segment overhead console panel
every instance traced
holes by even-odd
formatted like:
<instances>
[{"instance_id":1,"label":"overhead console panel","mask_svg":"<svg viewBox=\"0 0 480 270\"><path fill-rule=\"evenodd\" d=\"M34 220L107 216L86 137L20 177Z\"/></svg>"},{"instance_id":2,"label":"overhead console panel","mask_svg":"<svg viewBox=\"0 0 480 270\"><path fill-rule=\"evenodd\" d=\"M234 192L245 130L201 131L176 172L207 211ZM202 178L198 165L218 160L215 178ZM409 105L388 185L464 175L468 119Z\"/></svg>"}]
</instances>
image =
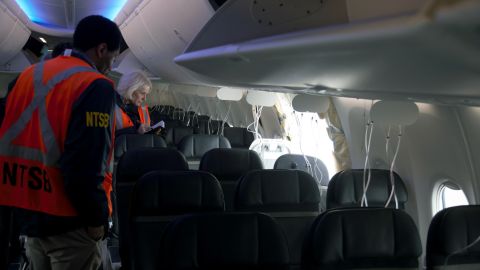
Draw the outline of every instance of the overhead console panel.
<instances>
[{"instance_id":1,"label":"overhead console panel","mask_svg":"<svg viewBox=\"0 0 480 270\"><path fill-rule=\"evenodd\" d=\"M189 71L175 64L173 60L175 56L182 53L195 36L205 24L213 15L214 11L208 0L151 0L141 2L140 4L120 26L123 36L131 51L142 64L146 66L151 72L158 76L163 80L173 82L182 83L199 84L200 82L190 75Z\"/></svg>"},{"instance_id":2,"label":"overhead console panel","mask_svg":"<svg viewBox=\"0 0 480 270\"><path fill-rule=\"evenodd\" d=\"M416 101L476 105L480 105L480 93L477 88L480 83L480 52L480 1L432 1L427 5L422 1L359 0L287 1L231 0L223 5L192 42L184 53L175 58L175 62L218 84L263 89L280 89L346 97L411 99ZM266 21L273 21L271 26L259 22L260 13L255 8L259 3L272 5L265 8L265 13L279 9L281 3L293 11L300 10L302 5L312 5L310 13L303 18L288 12L275 12L276 16L265 14Z\"/></svg>"},{"instance_id":3,"label":"overhead console panel","mask_svg":"<svg viewBox=\"0 0 480 270\"><path fill-rule=\"evenodd\" d=\"M1 70L8 70L8 67L5 67L8 61L12 60L21 50L27 41L31 33L20 20L17 19L1 1L0 3L0 62Z\"/></svg>"},{"instance_id":4,"label":"overhead console panel","mask_svg":"<svg viewBox=\"0 0 480 270\"><path fill-rule=\"evenodd\" d=\"M230 0L225 3L210 20L190 44L186 52L201 50L222 45L247 41L252 39L321 26L346 23L348 22L347 8L345 0L329 0L325 1L317 0Z\"/></svg>"}]
</instances>

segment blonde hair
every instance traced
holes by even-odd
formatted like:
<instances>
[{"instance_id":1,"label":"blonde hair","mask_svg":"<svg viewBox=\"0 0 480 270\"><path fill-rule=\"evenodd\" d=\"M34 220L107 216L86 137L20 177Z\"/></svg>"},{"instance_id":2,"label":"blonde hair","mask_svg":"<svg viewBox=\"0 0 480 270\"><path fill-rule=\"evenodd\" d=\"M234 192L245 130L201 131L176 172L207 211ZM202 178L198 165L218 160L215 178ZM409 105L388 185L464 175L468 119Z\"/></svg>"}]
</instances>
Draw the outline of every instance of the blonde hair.
<instances>
[{"instance_id":1,"label":"blonde hair","mask_svg":"<svg viewBox=\"0 0 480 270\"><path fill-rule=\"evenodd\" d=\"M132 100L133 93L138 90L145 88L147 93L147 94L151 91L152 85L151 81L148 78L144 72L140 71L134 71L121 77L116 90L122 97L130 101Z\"/></svg>"}]
</instances>

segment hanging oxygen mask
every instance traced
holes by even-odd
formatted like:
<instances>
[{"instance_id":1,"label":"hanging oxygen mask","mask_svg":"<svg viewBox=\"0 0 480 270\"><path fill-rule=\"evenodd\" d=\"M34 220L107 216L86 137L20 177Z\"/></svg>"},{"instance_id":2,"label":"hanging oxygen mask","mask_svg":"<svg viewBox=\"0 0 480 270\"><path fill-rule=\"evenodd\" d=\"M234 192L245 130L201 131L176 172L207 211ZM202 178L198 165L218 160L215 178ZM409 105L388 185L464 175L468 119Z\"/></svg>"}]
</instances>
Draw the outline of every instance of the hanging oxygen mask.
<instances>
[{"instance_id":1,"label":"hanging oxygen mask","mask_svg":"<svg viewBox=\"0 0 480 270\"><path fill-rule=\"evenodd\" d=\"M370 158L372 137L373 137L374 126L382 126L386 128L385 141L385 151L386 159L389 165L389 170L390 190L384 207L388 207L393 200L395 203L395 208L398 209L399 205L395 187L395 175L394 170L400 148L403 135L404 134L403 129L404 126L413 124L418 118L419 111L418 106L412 102L379 101L373 104L373 100L370 110L370 119L366 120L365 135L364 137L365 151L365 158L363 174L363 193L361 201L361 207L368 207L368 198L367 193L371 180L371 168ZM393 127L398 127L396 137L396 144L395 151L390 161L390 145L392 138ZM366 107L363 111L366 112ZM364 112L365 120L366 116Z\"/></svg>"},{"instance_id":2,"label":"hanging oxygen mask","mask_svg":"<svg viewBox=\"0 0 480 270\"><path fill-rule=\"evenodd\" d=\"M317 183L321 199L319 207L322 211L326 209L326 202L327 186L323 184L324 179L328 177L328 171L325 176L317 158L309 158L305 153L302 142L303 142L303 134L302 130L307 129L305 130L313 131L317 138L321 138L318 120L318 117L316 120L313 115L310 117L309 126L305 128L303 127L298 115L300 113L302 116L304 112L309 112L318 114L327 112L330 105L330 99L325 96L303 94L299 94L294 97L291 102L293 110L294 110L293 115L297 125L300 139L300 150L304 158L308 173L313 176ZM315 140L315 149L321 149L319 140Z\"/></svg>"}]
</instances>

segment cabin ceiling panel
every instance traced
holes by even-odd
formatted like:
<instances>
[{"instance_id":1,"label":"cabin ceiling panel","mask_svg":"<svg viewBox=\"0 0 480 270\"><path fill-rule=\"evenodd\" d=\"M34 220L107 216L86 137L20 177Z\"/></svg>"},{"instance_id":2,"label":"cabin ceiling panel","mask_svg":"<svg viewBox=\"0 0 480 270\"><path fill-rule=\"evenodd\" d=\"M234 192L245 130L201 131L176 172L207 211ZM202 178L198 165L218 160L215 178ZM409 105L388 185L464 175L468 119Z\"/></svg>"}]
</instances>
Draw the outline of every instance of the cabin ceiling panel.
<instances>
[{"instance_id":1,"label":"cabin ceiling panel","mask_svg":"<svg viewBox=\"0 0 480 270\"><path fill-rule=\"evenodd\" d=\"M96 0L3 0L11 6L14 1L23 11L33 23L49 28L63 29L72 31L80 20L88 15L99 14L113 20L128 0L104 0L100 1Z\"/></svg>"},{"instance_id":2,"label":"cabin ceiling panel","mask_svg":"<svg viewBox=\"0 0 480 270\"><path fill-rule=\"evenodd\" d=\"M421 15L327 28L321 28L258 39L195 51L188 52L174 59L177 63L219 84L265 89L270 87L337 96L368 98L397 98L428 102L480 105L480 93L478 89L480 82L480 36L477 30L480 26L480 1L466 1L469 5L461 5L439 11L429 17Z\"/></svg>"},{"instance_id":3,"label":"cabin ceiling panel","mask_svg":"<svg viewBox=\"0 0 480 270\"><path fill-rule=\"evenodd\" d=\"M214 12L207 0L198 0L194 1L186 0L157 0L155 1L144 1L120 27L123 33L125 40L135 56L153 73L162 78L163 80L184 83L199 83L190 74L187 70L175 64L172 60L175 56L183 52L185 48L202 27L210 18Z\"/></svg>"},{"instance_id":4,"label":"cabin ceiling panel","mask_svg":"<svg viewBox=\"0 0 480 270\"><path fill-rule=\"evenodd\" d=\"M31 32L27 29L23 23L16 18L7 8L1 1L0 3L0 66L5 64L21 51L22 48L26 43ZM8 70L8 67L2 67L3 70Z\"/></svg>"}]
</instances>

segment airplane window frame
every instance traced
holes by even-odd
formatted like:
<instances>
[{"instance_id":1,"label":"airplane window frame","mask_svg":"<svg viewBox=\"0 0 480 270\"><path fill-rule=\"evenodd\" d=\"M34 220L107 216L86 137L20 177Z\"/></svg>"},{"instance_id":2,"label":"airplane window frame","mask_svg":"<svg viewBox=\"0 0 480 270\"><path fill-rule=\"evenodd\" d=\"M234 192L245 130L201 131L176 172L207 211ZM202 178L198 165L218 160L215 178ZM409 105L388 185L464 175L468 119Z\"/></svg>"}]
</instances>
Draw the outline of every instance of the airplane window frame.
<instances>
[{"instance_id":1,"label":"airplane window frame","mask_svg":"<svg viewBox=\"0 0 480 270\"><path fill-rule=\"evenodd\" d=\"M463 205L469 205L470 203L463 188L459 185L453 181L449 179L444 179L438 183L434 189L432 206L432 212L433 216L442 210L446 208ZM446 202L445 193L447 189L453 191L461 191L464 197L460 199L461 201L464 198L466 203L462 203L458 204L449 202L451 203Z\"/></svg>"}]
</instances>

